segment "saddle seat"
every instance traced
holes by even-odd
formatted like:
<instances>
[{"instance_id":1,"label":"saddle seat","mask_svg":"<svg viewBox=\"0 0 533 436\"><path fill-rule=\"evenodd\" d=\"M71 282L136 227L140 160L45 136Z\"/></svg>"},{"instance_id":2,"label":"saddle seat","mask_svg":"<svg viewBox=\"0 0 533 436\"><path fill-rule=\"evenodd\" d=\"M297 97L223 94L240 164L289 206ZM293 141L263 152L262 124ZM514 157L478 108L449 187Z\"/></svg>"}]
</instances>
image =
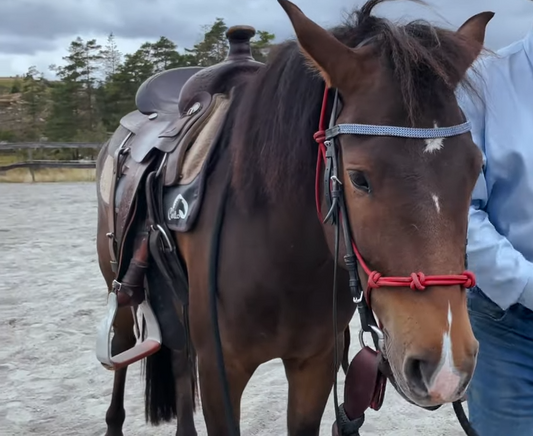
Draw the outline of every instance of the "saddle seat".
<instances>
[{"instance_id":1,"label":"saddle seat","mask_svg":"<svg viewBox=\"0 0 533 436\"><path fill-rule=\"evenodd\" d=\"M180 92L184 85L194 74L203 69L203 67L182 67L165 70L154 75L141 84L137 91L135 100L137 109L143 114L148 115L155 113L159 113L180 114L179 100Z\"/></svg>"}]
</instances>

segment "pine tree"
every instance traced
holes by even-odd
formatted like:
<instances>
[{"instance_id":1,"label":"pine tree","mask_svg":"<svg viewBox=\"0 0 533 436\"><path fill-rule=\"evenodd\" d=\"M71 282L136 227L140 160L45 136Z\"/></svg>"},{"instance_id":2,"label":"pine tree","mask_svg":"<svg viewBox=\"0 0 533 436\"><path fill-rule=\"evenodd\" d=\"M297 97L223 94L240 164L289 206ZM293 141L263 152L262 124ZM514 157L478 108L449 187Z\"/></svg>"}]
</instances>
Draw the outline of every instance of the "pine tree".
<instances>
[{"instance_id":1,"label":"pine tree","mask_svg":"<svg viewBox=\"0 0 533 436\"><path fill-rule=\"evenodd\" d=\"M62 58L67 63L63 66L52 65L50 69L55 72L61 81L52 88L52 112L50 120L47 124L47 135L51 138L57 140L72 140L84 132L94 132L99 120L96 113L95 96L95 88L98 69L101 59L100 51L102 47L93 39L85 42L79 37L74 41L72 41L68 50L68 55Z\"/></svg>"},{"instance_id":2,"label":"pine tree","mask_svg":"<svg viewBox=\"0 0 533 436\"><path fill-rule=\"evenodd\" d=\"M44 78L43 73L39 72L35 66L31 66L28 70L23 79L21 89L21 98L23 105L23 111L26 119L25 122L27 124L25 137L29 140L38 141L42 136L44 124L43 116L48 102L47 95L47 82Z\"/></svg>"},{"instance_id":3,"label":"pine tree","mask_svg":"<svg viewBox=\"0 0 533 436\"><path fill-rule=\"evenodd\" d=\"M197 43L192 49L186 49L186 53L192 55L198 66L210 66L223 61L226 57L229 49L226 33L228 28L222 18L216 18L215 22L210 26L205 26L205 33L201 42ZM254 59L261 62L265 62L270 48L276 36L268 32L259 30L250 43Z\"/></svg>"},{"instance_id":4,"label":"pine tree","mask_svg":"<svg viewBox=\"0 0 533 436\"><path fill-rule=\"evenodd\" d=\"M140 85L154 74L172 68L190 66L211 66L224 60L228 52L226 33L228 28L222 18L216 18L213 24L205 26L202 40L192 48L180 53L175 42L164 36L153 42L145 42L133 53L122 55L116 42L114 34L110 33L103 47L94 39L86 41L79 37L70 43L67 54L63 58L64 64L60 66L53 65L49 68L55 72L58 80L47 82L33 66L18 82L11 85L13 92L21 90L24 116L21 129L29 139L36 140L44 134L52 141L101 141L117 128L120 119L127 113L135 109L135 96ZM250 43L255 60L264 61L275 36L265 31L259 31Z\"/></svg>"},{"instance_id":5,"label":"pine tree","mask_svg":"<svg viewBox=\"0 0 533 436\"><path fill-rule=\"evenodd\" d=\"M13 94L20 93L22 89L22 84L19 76L17 75L14 80L11 86L10 93Z\"/></svg>"},{"instance_id":6,"label":"pine tree","mask_svg":"<svg viewBox=\"0 0 533 436\"><path fill-rule=\"evenodd\" d=\"M227 26L222 18L216 18L215 22L210 26L204 26L205 33L202 41L194 45L193 49L186 49L186 52L194 55L197 65L202 66L210 66L221 62L226 58L228 51L228 47L227 40L225 35L228 29Z\"/></svg>"},{"instance_id":7,"label":"pine tree","mask_svg":"<svg viewBox=\"0 0 533 436\"><path fill-rule=\"evenodd\" d=\"M157 42L149 44L151 61L154 67L154 72L160 72L172 68L181 66L181 57L177 50L177 45L166 37L162 36Z\"/></svg>"},{"instance_id":8,"label":"pine tree","mask_svg":"<svg viewBox=\"0 0 533 436\"><path fill-rule=\"evenodd\" d=\"M266 31L258 30L256 36L252 39L251 44L252 54L255 60L261 62L266 62L267 57L271 46L275 38L275 35Z\"/></svg>"},{"instance_id":9,"label":"pine tree","mask_svg":"<svg viewBox=\"0 0 533 436\"><path fill-rule=\"evenodd\" d=\"M114 34L111 32L108 36L106 44L103 49L101 49L99 54L101 58L102 67L102 71L104 80L109 80L118 70L122 62L122 53L120 52L116 43Z\"/></svg>"}]
</instances>

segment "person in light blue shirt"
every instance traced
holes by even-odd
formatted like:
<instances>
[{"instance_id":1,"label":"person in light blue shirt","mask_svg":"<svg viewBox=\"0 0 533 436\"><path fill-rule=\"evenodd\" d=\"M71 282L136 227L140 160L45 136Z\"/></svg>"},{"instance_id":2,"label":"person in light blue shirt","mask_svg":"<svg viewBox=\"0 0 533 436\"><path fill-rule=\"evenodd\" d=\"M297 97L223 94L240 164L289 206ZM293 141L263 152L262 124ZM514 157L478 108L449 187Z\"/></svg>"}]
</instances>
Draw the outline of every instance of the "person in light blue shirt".
<instances>
[{"instance_id":1,"label":"person in light blue shirt","mask_svg":"<svg viewBox=\"0 0 533 436\"><path fill-rule=\"evenodd\" d=\"M473 80L478 83L479 95L458 91L459 103L467 119L471 121L473 140L483 153L484 165L473 193L469 218L467 253L469 269L476 274L477 286L468 292L468 305L473 331L480 344L477 366L467 394L470 421L480 436L533 436L533 28L524 38L493 54L481 57L476 64L477 74L471 73Z\"/></svg>"}]
</instances>

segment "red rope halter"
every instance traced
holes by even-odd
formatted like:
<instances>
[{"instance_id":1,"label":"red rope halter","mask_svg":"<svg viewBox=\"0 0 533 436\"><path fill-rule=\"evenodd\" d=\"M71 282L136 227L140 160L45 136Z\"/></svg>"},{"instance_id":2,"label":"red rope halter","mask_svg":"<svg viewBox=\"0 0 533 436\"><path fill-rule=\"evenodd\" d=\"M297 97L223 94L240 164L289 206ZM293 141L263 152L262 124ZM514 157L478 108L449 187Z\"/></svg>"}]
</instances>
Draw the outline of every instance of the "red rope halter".
<instances>
[{"instance_id":1,"label":"red rope halter","mask_svg":"<svg viewBox=\"0 0 533 436\"><path fill-rule=\"evenodd\" d=\"M350 238L354 252L361 266L368 277L367 288L364 293L368 305L370 306L370 290L382 287L408 287L414 290L423 291L429 286L444 286L461 285L468 288L475 286L476 281L473 273L469 271L465 271L461 274L455 275L433 275L427 276L420 272L416 273L414 272L409 276L404 277L384 276L377 271L371 270L365 262L352 238ZM321 174L322 168L326 160L326 147L324 143L326 138L325 131L326 127L325 123L329 88L326 87L324 93L318 131L314 135L314 139L319 144L316 170L315 189L315 198L318 217L322 220L320 192Z\"/></svg>"}]
</instances>

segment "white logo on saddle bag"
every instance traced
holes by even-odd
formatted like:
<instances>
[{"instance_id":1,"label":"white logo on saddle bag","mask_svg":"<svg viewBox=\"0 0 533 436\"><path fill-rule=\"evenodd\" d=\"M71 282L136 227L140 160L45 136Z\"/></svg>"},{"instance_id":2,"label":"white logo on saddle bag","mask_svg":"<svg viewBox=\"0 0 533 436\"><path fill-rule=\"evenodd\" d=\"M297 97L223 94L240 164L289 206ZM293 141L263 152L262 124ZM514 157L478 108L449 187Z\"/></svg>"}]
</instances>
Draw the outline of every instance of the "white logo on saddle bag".
<instances>
[{"instance_id":1,"label":"white logo on saddle bag","mask_svg":"<svg viewBox=\"0 0 533 436\"><path fill-rule=\"evenodd\" d=\"M189 206L187 202L180 193L178 194L175 199L172 206L168 209L168 220L182 220L186 218L188 213Z\"/></svg>"}]
</instances>

